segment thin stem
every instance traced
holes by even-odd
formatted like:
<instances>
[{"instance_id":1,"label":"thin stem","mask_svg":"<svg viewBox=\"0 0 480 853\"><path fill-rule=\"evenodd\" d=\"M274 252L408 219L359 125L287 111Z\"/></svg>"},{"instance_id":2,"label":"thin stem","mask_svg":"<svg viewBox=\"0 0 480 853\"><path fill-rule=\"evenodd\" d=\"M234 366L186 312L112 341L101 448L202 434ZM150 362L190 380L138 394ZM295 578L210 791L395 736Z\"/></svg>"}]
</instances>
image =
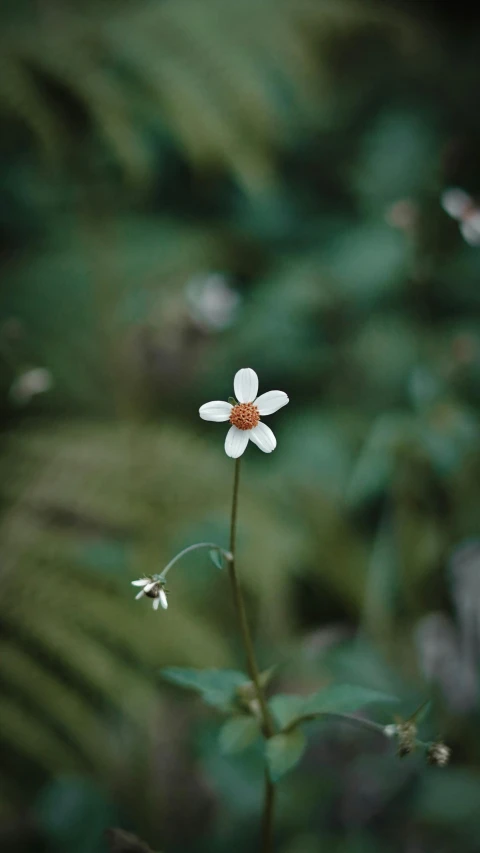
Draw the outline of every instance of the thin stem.
<instances>
[{"instance_id":1,"label":"thin stem","mask_svg":"<svg viewBox=\"0 0 480 853\"><path fill-rule=\"evenodd\" d=\"M177 554L167 565L162 571L160 576L164 578L172 566L187 553L197 549L206 548L217 550L223 554L227 561L231 560L231 553L222 548L215 543L203 542L190 545Z\"/></svg>"},{"instance_id":2,"label":"thin stem","mask_svg":"<svg viewBox=\"0 0 480 853\"><path fill-rule=\"evenodd\" d=\"M229 575L242 636L246 654L248 671L255 688L260 707L264 732L267 737L271 737L274 733L274 727L260 682L260 676L256 660L254 648L250 632L243 596L236 571L235 563L236 559L236 534L238 499L240 463L240 459L236 459L235 466L230 533L230 546Z\"/></svg>"},{"instance_id":3,"label":"thin stem","mask_svg":"<svg viewBox=\"0 0 480 853\"><path fill-rule=\"evenodd\" d=\"M263 853L270 853L273 849L273 820L275 800L275 787L269 776L268 770L265 770L264 799L264 806L262 824L262 849Z\"/></svg>"},{"instance_id":4,"label":"thin stem","mask_svg":"<svg viewBox=\"0 0 480 853\"><path fill-rule=\"evenodd\" d=\"M234 600L247 659L247 665L250 677L254 685L260 709L264 736L268 739L275 734L275 728L268 707L263 689L261 685L260 676L248 622L243 596L236 571L236 535L240 466L240 459L236 459L235 465L230 532L230 558L228 567ZM273 818L275 790L266 767L265 774L264 803L262 825L262 853L270 853L273 849Z\"/></svg>"},{"instance_id":5,"label":"thin stem","mask_svg":"<svg viewBox=\"0 0 480 853\"><path fill-rule=\"evenodd\" d=\"M385 726L373 722L353 715L331 712L320 712L316 713L306 714L295 719L287 726L282 730L286 733L292 731L300 724L317 720L323 718L337 720L341 722L347 722L362 728L373 730L385 736Z\"/></svg>"}]
</instances>

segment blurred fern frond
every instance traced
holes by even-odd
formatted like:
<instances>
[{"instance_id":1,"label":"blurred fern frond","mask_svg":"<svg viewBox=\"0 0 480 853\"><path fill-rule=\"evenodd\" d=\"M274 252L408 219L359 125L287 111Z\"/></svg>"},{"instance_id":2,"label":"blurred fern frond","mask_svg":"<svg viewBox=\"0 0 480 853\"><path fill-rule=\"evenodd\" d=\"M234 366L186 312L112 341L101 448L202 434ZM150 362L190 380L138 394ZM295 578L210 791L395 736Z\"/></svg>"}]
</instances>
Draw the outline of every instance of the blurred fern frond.
<instances>
[{"instance_id":1,"label":"blurred fern frond","mask_svg":"<svg viewBox=\"0 0 480 853\"><path fill-rule=\"evenodd\" d=\"M223 514L227 462L219 467L208 451L177 430L81 425L19 431L5 442L0 464L4 511L1 523L2 565L0 576L0 683L0 748L24 759L37 773L87 769L107 779L118 759L115 750L115 732L126 720L139 742L146 744L153 733L153 715L159 712L156 674L161 665L176 663L197 666L223 666L232 658L223 634L229 595L224 576L200 554L192 574L193 559L172 573L170 585L171 605L166 614L155 614L147 601L135 602L130 580L162 569L178 543L190 535L191 523L201 530ZM249 535L244 541L245 580L271 623L276 624L286 596L288 568L292 561L292 544L256 490L245 496ZM271 596L272 583L278 594Z\"/></svg>"},{"instance_id":2,"label":"blurred fern frond","mask_svg":"<svg viewBox=\"0 0 480 853\"><path fill-rule=\"evenodd\" d=\"M52 160L65 155L69 137L92 131L131 178L140 182L151 172L152 137L173 139L191 162L200 166L230 171L247 188L255 191L271 182L276 153L302 128L317 126L323 108L330 97L329 62L331 51L339 39L359 32L367 25L398 46L405 34L395 14L349 0L272 0L236 2L232 0L166 0L162 2L112 3L60 6L52 0L35 13L7 23L2 40L3 72L0 78L0 112L10 123L12 116L27 126Z\"/></svg>"}]
</instances>

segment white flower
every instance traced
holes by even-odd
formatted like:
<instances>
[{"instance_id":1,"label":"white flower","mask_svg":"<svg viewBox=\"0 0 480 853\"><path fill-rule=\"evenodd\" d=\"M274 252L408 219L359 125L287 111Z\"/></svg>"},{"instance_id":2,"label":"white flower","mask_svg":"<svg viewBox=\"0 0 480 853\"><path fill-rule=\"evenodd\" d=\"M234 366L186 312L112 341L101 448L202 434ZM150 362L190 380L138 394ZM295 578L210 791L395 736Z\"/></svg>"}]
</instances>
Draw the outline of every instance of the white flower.
<instances>
[{"instance_id":1,"label":"white flower","mask_svg":"<svg viewBox=\"0 0 480 853\"><path fill-rule=\"evenodd\" d=\"M225 453L232 458L238 458L243 454L250 438L264 453L271 453L276 448L276 439L271 429L261 421L261 417L272 414L289 402L289 398L284 392L276 390L265 393L257 397L258 387L258 376L250 367L237 371L234 380L234 390L237 403L233 404L222 401L212 401L201 406L199 413L201 418L208 421L223 422L230 421L231 425L225 441Z\"/></svg>"},{"instance_id":2,"label":"white flower","mask_svg":"<svg viewBox=\"0 0 480 853\"><path fill-rule=\"evenodd\" d=\"M141 586L142 588L136 596L136 600L144 596L144 595L153 599L153 607L155 611L161 605L163 609L168 609L168 602L164 582L155 579L151 577L144 577L144 578L130 582L135 586Z\"/></svg>"}]
</instances>

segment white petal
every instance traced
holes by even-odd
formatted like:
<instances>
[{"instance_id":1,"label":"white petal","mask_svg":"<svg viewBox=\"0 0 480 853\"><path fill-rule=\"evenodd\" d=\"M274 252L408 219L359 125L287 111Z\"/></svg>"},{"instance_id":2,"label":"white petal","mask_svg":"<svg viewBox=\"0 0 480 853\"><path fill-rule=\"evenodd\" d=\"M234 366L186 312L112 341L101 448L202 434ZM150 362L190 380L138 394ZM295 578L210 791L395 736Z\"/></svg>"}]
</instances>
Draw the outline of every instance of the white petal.
<instances>
[{"instance_id":1,"label":"white petal","mask_svg":"<svg viewBox=\"0 0 480 853\"><path fill-rule=\"evenodd\" d=\"M156 582L154 581L148 581L144 588L144 592L147 593L151 590L156 586Z\"/></svg>"},{"instance_id":2,"label":"white petal","mask_svg":"<svg viewBox=\"0 0 480 853\"><path fill-rule=\"evenodd\" d=\"M247 447L248 441L252 431L250 430L240 430L236 427L232 426L227 434L225 444L225 451L228 456L232 458L237 458L241 456Z\"/></svg>"},{"instance_id":3,"label":"white petal","mask_svg":"<svg viewBox=\"0 0 480 853\"><path fill-rule=\"evenodd\" d=\"M241 403L253 402L257 396L258 390L258 377L254 370L250 368L246 368L238 371L235 376L234 381L234 390L236 399Z\"/></svg>"},{"instance_id":4,"label":"white petal","mask_svg":"<svg viewBox=\"0 0 480 853\"><path fill-rule=\"evenodd\" d=\"M139 586L144 586L149 582L147 578L143 578L143 579L136 580L131 582L132 585Z\"/></svg>"},{"instance_id":5,"label":"white petal","mask_svg":"<svg viewBox=\"0 0 480 853\"><path fill-rule=\"evenodd\" d=\"M465 240L469 245L474 246L480 246L480 232L474 223L472 223L469 218L460 224L460 230Z\"/></svg>"},{"instance_id":6,"label":"white petal","mask_svg":"<svg viewBox=\"0 0 480 853\"><path fill-rule=\"evenodd\" d=\"M288 403L289 399L286 393L276 390L267 392L257 398L255 404L261 416L272 414Z\"/></svg>"},{"instance_id":7,"label":"white petal","mask_svg":"<svg viewBox=\"0 0 480 853\"><path fill-rule=\"evenodd\" d=\"M250 431L250 438L263 452L268 453L272 452L276 446L276 439L271 429L264 423L260 422L255 428Z\"/></svg>"},{"instance_id":8,"label":"white petal","mask_svg":"<svg viewBox=\"0 0 480 853\"><path fill-rule=\"evenodd\" d=\"M199 413L201 418L208 421L221 422L228 421L232 407L230 403L223 401L213 401L200 406Z\"/></svg>"},{"instance_id":9,"label":"white petal","mask_svg":"<svg viewBox=\"0 0 480 853\"><path fill-rule=\"evenodd\" d=\"M160 598L156 598L154 599L153 600L153 609L156 610L158 609L160 602Z\"/></svg>"},{"instance_id":10,"label":"white petal","mask_svg":"<svg viewBox=\"0 0 480 853\"><path fill-rule=\"evenodd\" d=\"M145 593L144 589L142 589L135 597L136 600L140 599Z\"/></svg>"},{"instance_id":11,"label":"white petal","mask_svg":"<svg viewBox=\"0 0 480 853\"><path fill-rule=\"evenodd\" d=\"M164 590L160 588L160 595L158 600L159 600L162 607L165 611L168 607L168 603L167 596Z\"/></svg>"},{"instance_id":12,"label":"white petal","mask_svg":"<svg viewBox=\"0 0 480 853\"><path fill-rule=\"evenodd\" d=\"M441 200L441 205L445 212L457 220L462 218L467 210L472 206L472 200L468 194L463 189L457 188L448 188L442 193Z\"/></svg>"}]
</instances>

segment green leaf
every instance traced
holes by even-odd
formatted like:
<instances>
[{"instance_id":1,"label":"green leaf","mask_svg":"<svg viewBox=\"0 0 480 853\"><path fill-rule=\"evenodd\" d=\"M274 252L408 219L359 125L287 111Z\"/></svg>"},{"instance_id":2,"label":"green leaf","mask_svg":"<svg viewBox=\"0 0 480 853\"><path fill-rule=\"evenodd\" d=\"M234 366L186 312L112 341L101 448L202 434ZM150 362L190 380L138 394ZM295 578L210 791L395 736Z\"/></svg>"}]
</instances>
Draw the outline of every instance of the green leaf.
<instances>
[{"instance_id":1,"label":"green leaf","mask_svg":"<svg viewBox=\"0 0 480 853\"><path fill-rule=\"evenodd\" d=\"M273 737L268 740L266 746L266 758L271 778L273 782L277 782L281 777L295 766L301 758L305 749L306 743L306 738L304 734L299 728L288 733L280 734Z\"/></svg>"},{"instance_id":2,"label":"green leaf","mask_svg":"<svg viewBox=\"0 0 480 853\"><path fill-rule=\"evenodd\" d=\"M233 406L237 405L237 401L234 397L230 396L229 398L228 396L228 402Z\"/></svg>"},{"instance_id":3,"label":"green leaf","mask_svg":"<svg viewBox=\"0 0 480 853\"><path fill-rule=\"evenodd\" d=\"M219 549L211 549L209 552L209 556L211 560L216 567L221 570L224 568L224 557L223 552Z\"/></svg>"},{"instance_id":4,"label":"green leaf","mask_svg":"<svg viewBox=\"0 0 480 853\"><path fill-rule=\"evenodd\" d=\"M270 699L269 705L274 716L279 725L282 729L289 725L291 722L303 714L303 709L306 700L306 696L279 694Z\"/></svg>"},{"instance_id":5,"label":"green leaf","mask_svg":"<svg viewBox=\"0 0 480 853\"><path fill-rule=\"evenodd\" d=\"M258 721L254 717L246 715L234 717L228 720L222 727L219 734L219 741L222 752L226 754L231 754L239 752L243 750L256 740L260 734L260 729Z\"/></svg>"},{"instance_id":6,"label":"green leaf","mask_svg":"<svg viewBox=\"0 0 480 853\"><path fill-rule=\"evenodd\" d=\"M179 686L199 692L206 703L224 710L230 709L235 702L235 692L238 687L248 681L248 677L241 672L232 670L208 669L201 670L178 667L169 667L160 671L165 679Z\"/></svg>"},{"instance_id":7,"label":"green leaf","mask_svg":"<svg viewBox=\"0 0 480 853\"><path fill-rule=\"evenodd\" d=\"M324 688L305 700L302 710L302 714L343 713L351 713L361 708L374 703L389 703L398 701L396 698L378 691L359 686L340 684Z\"/></svg>"}]
</instances>

